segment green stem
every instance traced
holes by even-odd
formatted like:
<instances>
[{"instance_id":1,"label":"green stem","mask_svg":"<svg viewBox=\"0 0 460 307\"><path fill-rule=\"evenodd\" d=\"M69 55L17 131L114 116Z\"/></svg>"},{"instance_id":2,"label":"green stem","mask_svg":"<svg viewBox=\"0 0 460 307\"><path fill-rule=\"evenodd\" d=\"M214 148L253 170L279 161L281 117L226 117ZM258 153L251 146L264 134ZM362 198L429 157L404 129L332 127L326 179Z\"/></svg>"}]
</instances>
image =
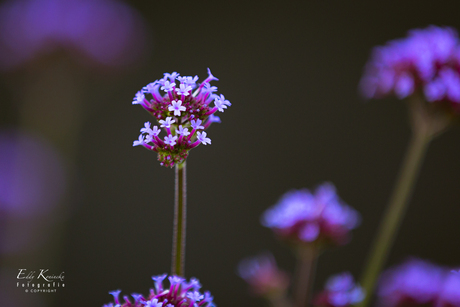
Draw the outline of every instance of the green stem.
<instances>
[{"instance_id":1,"label":"green stem","mask_svg":"<svg viewBox=\"0 0 460 307\"><path fill-rule=\"evenodd\" d=\"M172 275L184 276L185 260L186 226L186 164L184 163L175 166L175 207L174 220L173 239L172 262Z\"/></svg>"},{"instance_id":2,"label":"green stem","mask_svg":"<svg viewBox=\"0 0 460 307\"><path fill-rule=\"evenodd\" d=\"M433 136L428 129L419 129L414 131L397 181L381 224L366 266L361 283L366 293L366 298L358 306L363 307L368 305L372 296L378 276L387 259L389 252L406 211L416 180L429 144Z\"/></svg>"},{"instance_id":3,"label":"green stem","mask_svg":"<svg viewBox=\"0 0 460 307\"><path fill-rule=\"evenodd\" d=\"M313 246L308 247L300 249L297 254L297 259L298 263L297 266L297 283L295 287L294 297L295 307L304 307L308 306L313 285L314 278L318 253L317 252L317 248Z\"/></svg>"}]
</instances>

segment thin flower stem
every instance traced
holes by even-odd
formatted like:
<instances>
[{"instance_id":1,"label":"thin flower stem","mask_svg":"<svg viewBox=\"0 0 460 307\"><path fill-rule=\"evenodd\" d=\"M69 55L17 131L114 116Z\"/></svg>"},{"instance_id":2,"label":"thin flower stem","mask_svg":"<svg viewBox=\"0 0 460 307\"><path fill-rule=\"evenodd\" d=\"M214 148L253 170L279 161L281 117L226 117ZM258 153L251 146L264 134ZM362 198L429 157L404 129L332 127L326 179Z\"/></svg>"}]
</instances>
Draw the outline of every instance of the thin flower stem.
<instances>
[{"instance_id":1,"label":"thin flower stem","mask_svg":"<svg viewBox=\"0 0 460 307\"><path fill-rule=\"evenodd\" d=\"M310 295L312 291L313 284L316 268L316 264L318 255L317 248L313 246L310 246L305 248L300 249L297 254L297 260L298 262L296 271L297 277L297 282L295 286L294 299L294 307L305 307L309 305L310 301Z\"/></svg>"},{"instance_id":2,"label":"thin flower stem","mask_svg":"<svg viewBox=\"0 0 460 307\"><path fill-rule=\"evenodd\" d=\"M185 262L186 231L186 165L185 162L181 164L176 164L175 169L175 207L174 220L173 239L172 262L171 275L184 276Z\"/></svg>"},{"instance_id":3,"label":"thin flower stem","mask_svg":"<svg viewBox=\"0 0 460 307\"><path fill-rule=\"evenodd\" d=\"M370 303L375 286L377 278L382 268L386 261L392 245L408 206L409 200L411 195L426 152L429 144L433 136L428 129L419 129L414 131L406 153L398 179L389 202L372 249L369 255L368 261L361 282L366 294L365 299L357 306L364 307Z\"/></svg>"}]
</instances>

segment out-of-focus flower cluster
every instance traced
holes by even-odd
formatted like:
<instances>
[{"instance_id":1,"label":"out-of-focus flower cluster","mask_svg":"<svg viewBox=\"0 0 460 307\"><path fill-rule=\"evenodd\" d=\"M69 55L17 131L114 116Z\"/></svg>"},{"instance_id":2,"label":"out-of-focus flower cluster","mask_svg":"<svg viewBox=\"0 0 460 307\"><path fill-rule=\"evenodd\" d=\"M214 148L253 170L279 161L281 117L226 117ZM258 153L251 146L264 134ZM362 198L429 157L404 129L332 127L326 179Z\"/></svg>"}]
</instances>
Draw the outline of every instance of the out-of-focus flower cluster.
<instances>
[{"instance_id":1,"label":"out-of-focus flower cluster","mask_svg":"<svg viewBox=\"0 0 460 307\"><path fill-rule=\"evenodd\" d=\"M208 76L201 84L197 84L198 76L181 76L176 72L164 74L164 78L155 81L149 84L136 94L132 104L139 104L157 119L161 127L155 126L151 127L151 123L147 121L141 131L138 140L134 141L133 146L141 145L146 148L158 153L158 159L163 166L171 167L184 162L190 149L197 147L200 143L206 145L212 143L205 130L214 122L220 123L220 118L213 114L218 111L223 112L231 103L222 95L213 94L217 91L217 86L211 86L210 81L217 80L208 68ZM162 127L167 134L162 140L159 136ZM164 96L160 94L160 90L165 92ZM175 84L177 79L180 84Z\"/></svg>"},{"instance_id":2,"label":"out-of-focus flower cluster","mask_svg":"<svg viewBox=\"0 0 460 307\"><path fill-rule=\"evenodd\" d=\"M67 166L63 158L47 140L35 135L18 130L0 130L0 255L21 253L38 247L49 239L48 230L40 227L45 219L53 214L59 206L67 188L68 175ZM58 221L65 215L59 214L54 222Z\"/></svg>"},{"instance_id":3,"label":"out-of-focus flower cluster","mask_svg":"<svg viewBox=\"0 0 460 307\"><path fill-rule=\"evenodd\" d=\"M274 258L271 254L263 254L256 257L242 260L238 267L238 274L249 284L250 288L254 295L266 297L272 297L282 295L286 292L289 285L289 278L287 273L278 268Z\"/></svg>"},{"instance_id":4,"label":"out-of-focus flower cluster","mask_svg":"<svg viewBox=\"0 0 460 307\"><path fill-rule=\"evenodd\" d=\"M364 293L362 288L354 282L354 277L348 272L335 275L329 278L326 283L325 290L317 295L314 301L314 306L329 307L347 307L356 304L360 302L364 299Z\"/></svg>"},{"instance_id":5,"label":"out-of-focus flower cluster","mask_svg":"<svg viewBox=\"0 0 460 307\"><path fill-rule=\"evenodd\" d=\"M20 217L31 217L35 218L49 214L52 209L58 204L65 192L67 179L66 176L66 166L61 155L55 149L51 144L44 139L18 130L0 130L0 213L3 209L10 214ZM27 189L27 193L24 193L24 189Z\"/></svg>"},{"instance_id":6,"label":"out-of-focus flower cluster","mask_svg":"<svg viewBox=\"0 0 460 307\"><path fill-rule=\"evenodd\" d=\"M329 244L340 245L347 243L350 238L350 231L359 225L360 219L360 215L353 209L341 201L336 193L334 185L330 183L324 183L317 188L314 194L306 189L291 191L285 194L275 206L269 209L263 214L261 222L265 226L273 229L276 234L283 239L296 243L317 243L321 245Z\"/></svg>"},{"instance_id":7,"label":"out-of-focus flower cluster","mask_svg":"<svg viewBox=\"0 0 460 307\"><path fill-rule=\"evenodd\" d=\"M134 10L124 3L117 0L11 0L3 2L0 8L0 69L12 69L30 60L38 55L47 53L64 48L76 51L95 62L107 66L118 66L130 64L139 58L143 51L147 40L142 17Z\"/></svg>"},{"instance_id":8,"label":"out-of-focus flower cluster","mask_svg":"<svg viewBox=\"0 0 460 307\"><path fill-rule=\"evenodd\" d=\"M169 276L168 278L170 286L165 288L163 284L164 279L166 279L167 274L157 276L153 276L154 284L154 288L150 290L150 294L145 298L140 294L132 293L132 300L127 296L123 296L124 303L119 297L121 290L109 292L114 298L114 303L110 303L103 306L104 307L190 307L194 306L211 307L215 306L213 303L213 298L209 292L199 293L201 286L198 280L193 278L188 282L183 278L176 276Z\"/></svg>"},{"instance_id":9,"label":"out-of-focus flower cluster","mask_svg":"<svg viewBox=\"0 0 460 307\"><path fill-rule=\"evenodd\" d=\"M460 45L457 33L454 29L431 26L427 28L411 30L406 38L390 41L384 46L374 48L370 59L366 66L364 74L360 84L362 94L367 98L378 98L393 94L402 99L420 91L428 102L445 103L453 107L456 111L460 111Z\"/></svg>"},{"instance_id":10,"label":"out-of-focus flower cluster","mask_svg":"<svg viewBox=\"0 0 460 307\"><path fill-rule=\"evenodd\" d=\"M392 307L415 306L430 306L443 307L460 306L460 274L443 267L418 259L410 259L404 263L388 270L382 274L379 284L378 295L379 306Z\"/></svg>"}]
</instances>

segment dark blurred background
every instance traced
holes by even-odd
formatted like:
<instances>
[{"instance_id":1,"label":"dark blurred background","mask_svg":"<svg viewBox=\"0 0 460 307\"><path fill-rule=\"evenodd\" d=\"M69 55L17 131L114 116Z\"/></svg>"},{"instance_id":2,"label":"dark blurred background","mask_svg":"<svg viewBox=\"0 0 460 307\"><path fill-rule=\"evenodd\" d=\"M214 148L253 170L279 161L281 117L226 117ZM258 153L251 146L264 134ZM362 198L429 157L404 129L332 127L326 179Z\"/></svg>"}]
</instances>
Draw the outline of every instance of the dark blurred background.
<instances>
[{"instance_id":1,"label":"dark blurred background","mask_svg":"<svg viewBox=\"0 0 460 307\"><path fill-rule=\"evenodd\" d=\"M246 2L138 1L125 2L137 11L135 18L144 18L146 49L140 61L116 71L108 69L85 70L62 50L35 61L34 71L45 70L61 60L66 62L59 67L66 72L75 70L71 84L78 87L81 103L78 131L73 147L53 145L66 157L69 174L66 207L44 217L43 224L52 223L54 219L64 217L53 231L42 236L54 238L52 257L39 256L48 248L46 242L20 257L12 253L2 257L12 270L3 279L14 284L18 268L54 267L65 272L66 287L55 294L35 294L30 300L42 301L41 306L100 306L112 300L108 290L122 289L124 293L145 293L153 285L150 276L169 271L172 236L174 171L160 166L154 153L132 145L145 121L154 120L140 106L131 106L132 96L146 84L162 77L164 72L177 71L183 75L198 75L203 81L208 66L220 81L214 84L233 104L221 117L223 123L214 125L207 132L213 144L192 150L188 159L188 218L186 276L199 278L205 290L211 291L218 306L264 306L264 302L248 294L247 285L236 275L236 266L241 259L268 250L273 252L280 266L292 272L295 259L289 249L276 241L270 230L261 226L259 220L263 211L274 204L282 194L293 188L313 187L325 181L333 182L343 200L362 214L362 225L355 230L350 244L324 253L319 260L316 288L320 289L329 275L348 270L358 277L397 174L410 135L405 104L393 98L366 102L359 97L357 86L372 47L403 36L410 29L436 25L460 28L459 1L336 1ZM460 215L460 129L455 127L435 140L430 147L408 212L389 259L387 266L398 263L412 255L450 266L460 265L459 225ZM10 70L3 73L0 85L1 98L0 127L11 130L21 125L20 97L30 75L22 68L19 72ZM52 89L43 95L57 96L65 104L70 93ZM22 130L55 142L39 129L23 125ZM36 98L43 94L38 90L31 90ZM62 128L47 126L52 131Z\"/></svg>"}]
</instances>

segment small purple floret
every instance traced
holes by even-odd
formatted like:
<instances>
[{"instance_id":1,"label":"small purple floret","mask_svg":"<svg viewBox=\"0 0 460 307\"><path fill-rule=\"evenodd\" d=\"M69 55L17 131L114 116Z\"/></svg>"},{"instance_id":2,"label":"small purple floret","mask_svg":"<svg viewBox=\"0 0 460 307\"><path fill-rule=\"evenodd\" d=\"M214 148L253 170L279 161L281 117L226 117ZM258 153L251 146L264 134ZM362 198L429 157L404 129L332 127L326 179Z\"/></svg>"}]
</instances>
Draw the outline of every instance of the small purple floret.
<instances>
[{"instance_id":1,"label":"small purple floret","mask_svg":"<svg viewBox=\"0 0 460 307\"><path fill-rule=\"evenodd\" d=\"M160 89L166 91L164 92L169 92L173 91L175 87L175 83L173 82L169 82L171 81L167 80L162 83L163 84Z\"/></svg>"},{"instance_id":2,"label":"small purple floret","mask_svg":"<svg viewBox=\"0 0 460 307\"><path fill-rule=\"evenodd\" d=\"M168 278L170 282L172 286L173 285L174 285L182 283L185 279L182 278L177 276L171 276L169 277Z\"/></svg>"},{"instance_id":3,"label":"small purple floret","mask_svg":"<svg viewBox=\"0 0 460 307\"><path fill-rule=\"evenodd\" d=\"M137 92L133 100L132 104L142 104L144 102L145 96L142 92L138 91L140 92Z\"/></svg>"},{"instance_id":4,"label":"small purple floret","mask_svg":"<svg viewBox=\"0 0 460 307\"><path fill-rule=\"evenodd\" d=\"M207 71L208 73L208 77L205 81L209 83L210 82L214 80L217 81L219 81L219 79L213 76L210 69L208 67Z\"/></svg>"},{"instance_id":5,"label":"small purple floret","mask_svg":"<svg viewBox=\"0 0 460 307\"><path fill-rule=\"evenodd\" d=\"M183 128L181 124L176 131L177 134L185 137L186 136L190 135L190 132L188 132L188 128Z\"/></svg>"},{"instance_id":6,"label":"small purple floret","mask_svg":"<svg viewBox=\"0 0 460 307\"><path fill-rule=\"evenodd\" d=\"M211 139L206 137L206 132L197 132L197 140L201 142L204 145L211 144Z\"/></svg>"},{"instance_id":7,"label":"small purple floret","mask_svg":"<svg viewBox=\"0 0 460 307\"><path fill-rule=\"evenodd\" d=\"M174 73L169 74L171 73L164 73L164 80L169 79L170 82L174 82L179 75L177 72L172 72Z\"/></svg>"},{"instance_id":8,"label":"small purple floret","mask_svg":"<svg viewBox=\"0 0 460 307\"><path fill-rule=\"evenodd\" d=\"M221 123L221 121L220 117L214 115L210 115L209 117L209 121L213 123Z\"/></svg>"},{"instance_id":9,"label":"small purple floret","mask_svg":"<svg viewBox=\"0 0 460 307\"><path fill-rule=\"evenodd\" d=\"M172 119L172 117L167 117L166 120L159 120L160 125L161 123L160 127L169 128L170 128L173 123L175 123L175 120Z\"/></svg>"},{"instance_id":10,"label":"small purple floret","mask_svg":"<svg viewBox=\"0 0 460 307\"><path fill-rule=\"evenodd\" d=\"M204 126L201 126L202 122L200 119L196 119L198 120L191 120L191 127L196 130L203 129L204 129Z\"/></svg>"},{"instance_id":11,"label":"small purple floret","mask_svg":"<svg viewBox=\"0 0 460 307\"><path fill-rule=\"evenodd\" d=\"M173 111L174 112L174 116L180 116L181 114L181 112L186 111L186 109L183 105L182 107L182 101L178 100L180 101L172 101L170 106L168 108L169 111Z\"/></svg>"},{"instance_id":12,"label":"small purple floret","mask_svg":"<svg viewBox=\"0 0 460 307\"><path fill-rule=\"evenodd\" d=\"M111 294L114 298L115 303L117 304L121 303L119 301L119 295L121 292L121 290L114 290L116 291L112 291L108 293Z\"/></svg>"},{"instance_id":13,"label":"small purple floret","mask_svg":"<svg viewBox=\"0 0 460 307\"><path fill-rule=\"evenodd\" d=\"M195 292L187 293L187 297L191 299L192 301L197 302L203 299L204 297L204 295L202 295L197 291L193 291Z\"/></svg>"},{"instance_id":14,"label":"small purple floret","mask_svg":"<svg viewBox=\"0 0 460 307\"><path fill-rule=\"evenodd\" d=\"M189 93L192 89L192 87L188 85L181 83L179 87L180 88L176 88L176 91L178 95L182 95L187 96L191 93Z\"/></svg>"},{"instance_id":15,"label":"small purple floret","mask_svg":"<svg viewBox=\"0 0 460 307\"><path fill-rule=\"evenodd\" d=\"M140 134L138 138L138 140L133 141L133 146L137 146L145 144L144 139L144 138L143 134Z\"/></svg>"},{"instance_id":16,"label":"small purple floret","mask_svg":"<svg viewBox=\"0 0 460 307\"><path fill-rule=\"evenodd\" d=\"M179 137L175 136L172 136L171 134L167 136L165 136L164 140L165 144L167 144L171 146L174 146L176 143L177 138Z\"/></svg>"},{"instance_id":17,"label":"small purple floret","mask_svg":"<svg viewBox=\"0 0 460 307\"><path fill-rule=\"evenodd\" d=\"M227 106L231 106L231 103L227 100L225 99L224 95L220 95L219 97L216 97L214 103L215 103L215 107L221 112L224 112L224 109L228 108L227 107Z\"/></svg>"},{"instance_id":18,"label":"small purple floret","mask_svg":"<svg viewBox=\"0 0 460 307\"><path fill-rule=\"evenodd\" d=\"M144 127L145 128L141 128L140 131L142 133L153 134L153 131L150 126L151 126L151 123L149 122L145 122Z\"/></svg>"},{"instance_id":19,"label":"small purple floret","mask_svg":"<svg viewBox=\"0 0 460 307\"><path fill-rule=\"evenodd\" d=\"M216 86L212 86L208 83L207 82L204 86L204 87L202 91L204 92L211 93L211 94L217 91L217 87Z\"/></svg>"},{"instance_id":20,"label":"small purple floret","mask_svg":"<svg viewBox=\"0 0 460 307\"><path fill-rule=\"evenodd\" d=\"M167 274L163 274L163 275L152 276L152 280L153 280L157 282L164 282L162 281L166 278Z\"/></svg>"}]
</instances>

